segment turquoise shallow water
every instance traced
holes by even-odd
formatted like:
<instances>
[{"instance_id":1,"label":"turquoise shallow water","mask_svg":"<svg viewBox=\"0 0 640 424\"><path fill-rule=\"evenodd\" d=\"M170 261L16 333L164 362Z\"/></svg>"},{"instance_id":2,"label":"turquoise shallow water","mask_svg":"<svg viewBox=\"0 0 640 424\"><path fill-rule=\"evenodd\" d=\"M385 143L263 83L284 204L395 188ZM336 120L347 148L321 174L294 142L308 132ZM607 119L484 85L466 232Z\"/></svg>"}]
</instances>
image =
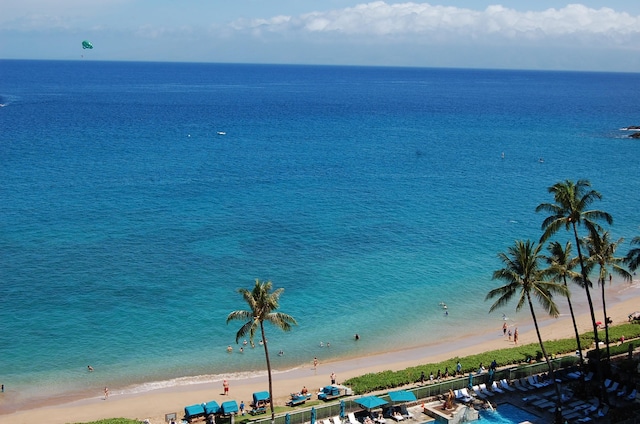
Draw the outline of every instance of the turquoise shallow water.
<instances>
[{"instance_id":1,"label":"turquoise shallow water","mask_svg":"<svg viewBox=\"0 0 640 424\"><path fill-rule=\"evenodd\" d=\"M290 66L142 63L0 61L0 179L0 322L0 380L6 384L12 404L93 391L102 386L131 391L259 372L264 368L264 356L257 351L227 354L224 347L233 343L238 325L224 325L228 312L245 307L235 289L252 286L254 278L269 279L285 290L280 310L296 317L300 325L290 334L268 331L271 348L286 352L273 363L280 370L301 366L317 355L322 361L417 345L500 325L501 314L488 315L484 296L493 285L490 274L498 265L495 255L518 238L538 239L542 217L534 213L535 205L550 200L545 188L562 179L588 178L605 197L599 206L615 217L614 235L629 238L638 234L639 142L628 139L620 127L637 124L638 74ZM449 315L445 317L438 303L447 302ZM101 372L86 373L88 363ZM353 342L356 331L363 339Z\"/></svg>"}]
</instances>

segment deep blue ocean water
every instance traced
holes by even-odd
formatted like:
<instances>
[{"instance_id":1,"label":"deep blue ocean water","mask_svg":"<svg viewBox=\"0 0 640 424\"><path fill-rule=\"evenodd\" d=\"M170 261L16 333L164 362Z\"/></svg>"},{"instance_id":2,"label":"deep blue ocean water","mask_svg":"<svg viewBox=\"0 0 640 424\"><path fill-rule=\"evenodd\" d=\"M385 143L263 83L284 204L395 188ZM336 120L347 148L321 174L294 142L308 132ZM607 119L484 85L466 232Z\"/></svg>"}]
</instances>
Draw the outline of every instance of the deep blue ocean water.
<instances>
[{"instance_id":1,"label":"deep blue ocean water","mask_svg":"<svg viewBox=\"0 0 640 424\"><path fill-rule=\"evenodd\" d=\"M81 393L100 393L100 386L129 391L253 373L265 368L262 352L249 349L241 355L233 342L240 323L224 324L229 311L246 308L236 290L251 287L255 278L273 280L274 286L285 288L280 311L293 315L300 324L289 334L267 328L271 351L284 350L286 355L273 358L278 370L301 366L317 356L321 361L418 345L501 325L499 312L489 316L484 296L495 285L490 274L500 266L495 256L520 238L538 239L543 217L533 211L539 203L552 201L546 187L565 179L588 179L605 198L596 206L614 215L613 236L639 236L640 144L619 128L639 124L640 74L441 69L107 62L0 61L0 274L0 382L6 384L10 405ZM438 303L447 302L449 315L445 317ZM236 351L229 356L224 348L233 343ZM86 373L89 364L101 372Z\"/></svg>"}]
</instances>

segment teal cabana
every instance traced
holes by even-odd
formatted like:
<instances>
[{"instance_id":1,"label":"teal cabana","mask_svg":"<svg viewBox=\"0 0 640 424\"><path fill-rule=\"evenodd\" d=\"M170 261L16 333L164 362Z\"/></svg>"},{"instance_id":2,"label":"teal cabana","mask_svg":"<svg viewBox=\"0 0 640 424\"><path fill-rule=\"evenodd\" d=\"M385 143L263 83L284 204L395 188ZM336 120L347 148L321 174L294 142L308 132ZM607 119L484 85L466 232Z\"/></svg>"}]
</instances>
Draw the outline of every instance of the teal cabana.
<instances>
[{"instance_id":1,"label":"teal cabana","mask_svg":"<svg viewBox=\"0 0 640 424\"><path fill-rule=\"evenodd\" d=\"M208 402L203 405L205 413L207 416L211 414L216 414L219 412L220 408L219 404L215 401L211 401L209 402Z\"/></svg>"},{"instance_id":2,"label":"teal cabana","mask_svg":"<svg viewBox=\"0 0 640 424\"><path fill-rule=\"evenodd\" d=\"M223 415L227 416L230 415L237 414L239 410L237 402L234 400L230 400L232 401L226 401L221 404L219 412Z\"/></svg>"},{"instance_id":3,"label":"teal cabana","mask_svg":"<svg viewBox=\"0 0 640 424\"><path fill-rule=\"evenodd\" d=\"M184 408L185 414L185 418L189 423L193 420L201 418L205 416L206 414L205 413L204 404L194 404L196 405L187 406Z\"/></svg>"}]
</instances>

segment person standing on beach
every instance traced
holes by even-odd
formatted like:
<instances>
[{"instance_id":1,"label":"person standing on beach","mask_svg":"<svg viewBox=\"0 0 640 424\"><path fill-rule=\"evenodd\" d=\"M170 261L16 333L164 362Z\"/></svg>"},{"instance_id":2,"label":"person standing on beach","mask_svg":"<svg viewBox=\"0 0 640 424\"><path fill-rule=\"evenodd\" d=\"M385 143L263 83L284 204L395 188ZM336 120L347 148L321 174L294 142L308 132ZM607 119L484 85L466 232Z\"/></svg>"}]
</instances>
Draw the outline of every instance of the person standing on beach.
<instances>
[{"instance_id":1,"label":"person standing on beach","mask_svg":"<svg viewBox=\"0 0 640 424\"><path fill-rule=\"evenodd\" d=\"M244 401L241 401L239 408L240 410L241 416L244 416L245 414L245 406Z\"/></svg>"},{"instance_id":2,"label":"person standing on beach","mask_svg":"<svg viewBox=\"0 0 640 424\"><path fill-rule=\"evenodd\" d=\"M508 331L508 340L511 341L512 337L512 333L510 329Z\"/></svg>"},{"instance_id":3,"label":"person standing on beach","mask_svg":"<svg viewBox=\"0 0 640 424\"><path fill-rule=\"evenodd\" d=\"M104 400L107 400L109 396L109 391L108 387L105 387L104 390Z\"/></svg>"},{"instance_id":4,"label":"person standing on beach","mask_svg":"<svg viewBox=\"0 0 640 424\"><path fill-rule=\"evenodd\" d=\"M223 389L224 393L223 393L226 397L229 393L229 383L226 379L224 380L223 381Z\"/></svg>"},{"instance_id":5,"label":"person standing on beach","mask_svg":"<svg viewBox=\"0 0 640 424\"><path fill-rule=\"evenodd\" d=\"M518 328L515 328L514 335L513 334L514 344L517 345L518 341L518 336L519 336L518 332Z\"/></svg>"},{"instance_id":6,"label":"person standing on beach","mask_svg":"<svg viewBox=\"0 0 640 424\"><path fill-rule=\"evenodd\" d=\"M507 324L505 321L503 324L502 330L503 328L503 336L505 336L507 331Z\"/></svg>"},{"instance_id":7,"label":"person standing on beach","mask_svg":"<svg viewBox=\"0 0 640 424\"><path fill-rule=\"evenodd\" d=\"M314 370L316 370L317 369L318 361L317 357L314 357L313 364Z\"/></svg>"},{"instance_id":8,"label":"person standing on beach","mask_svg":"<svg viewBox=\"0 0 640 424\"><path fill-rule=\"evenodd\" d=\"M330 376L331 384L336 384L336 375L333 371Z\"/></svg>"}]
</instances>

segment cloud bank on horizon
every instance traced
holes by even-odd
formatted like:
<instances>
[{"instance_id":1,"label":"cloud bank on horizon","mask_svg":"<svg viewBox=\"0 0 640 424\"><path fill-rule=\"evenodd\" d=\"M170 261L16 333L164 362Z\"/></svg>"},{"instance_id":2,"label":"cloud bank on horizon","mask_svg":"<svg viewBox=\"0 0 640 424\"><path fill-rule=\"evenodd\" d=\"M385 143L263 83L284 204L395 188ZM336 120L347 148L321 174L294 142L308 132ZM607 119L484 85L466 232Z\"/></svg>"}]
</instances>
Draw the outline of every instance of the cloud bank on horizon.
<instances>
[{"instance_id":1,"label":"cloud bank on horizon","mask_svg":"<svg viewBox=\"0 0 640 424\"><path fill-rule=\"evenodd\" d=\"M268 10L253 11L260 17L234 17L216 12L215 8L196 11L197 18L190 18L182 6L171 6L167 1L157 1L153 13L136 16L135 0L98 0L88 9L76 0L62 0L58 6L29 10L24 4L38 4L39 0L23 0L22 9L17 6L0 17L0 58L66 58L66 54L73 55L66 43L75 38L92 37L96 46L97 57L104 60L144 60L281 63L423 66L439 66L640 71L640 16L608 7L590 7L583 4L571 4L539 10L520 10L496 4L480 9L412 2L398 3L379 1L338 8L289 14L268 14ZM37 49L23 49L26 41Z\"/></svg>"}]
</instances>

